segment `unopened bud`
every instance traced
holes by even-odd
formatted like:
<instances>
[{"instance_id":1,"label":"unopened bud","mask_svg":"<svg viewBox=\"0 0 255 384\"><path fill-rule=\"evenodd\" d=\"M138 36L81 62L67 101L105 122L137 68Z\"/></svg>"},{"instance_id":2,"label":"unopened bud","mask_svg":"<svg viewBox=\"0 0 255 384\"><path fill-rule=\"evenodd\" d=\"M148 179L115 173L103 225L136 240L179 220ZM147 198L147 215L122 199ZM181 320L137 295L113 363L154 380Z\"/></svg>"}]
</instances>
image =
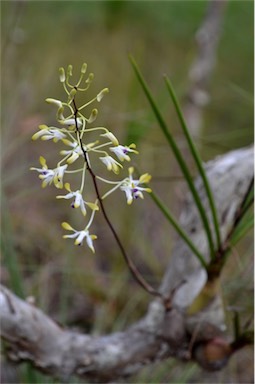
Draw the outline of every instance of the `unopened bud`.
<instances>
[{"instance_id":1,"label":"unopened bud","mask_svg":"<svg viewBox=\"0 0 255 384\"><path fill-rule=\"evenodd\" d=\"M57 112L57 119L60 120L64 120L65 119L63 115L64 109L64 107L63 106L59 108Z\"/></svg>"},{"instance_id":2,"label":"unopened bud","mask_svg":"<svg viewBox=\"0 0 255 384\"><path fill-rule=\"evenodd\" d=\"M63 106L61 101L56 99L51 98L47 98L46 101L47 103L55 105L59 107L60 108L64 107Z\"/></svg>"},{"instance_id":3,"label":"unopened bud","mask_svg":"<svg viewBox=\"0 0 255 384\"><path fill-rule=\"evenodd\" d=\"M64 83L66 79L65 75L65 71L63 67L59 68L59 74L60 82L63 83Z\"/></svg>"},{"instance_id":4,"label":"unopened bud","mask_svg":"<svg viewBox=\"0 0 255 384\"><path fill-rule=\"evenodd\" d=\"M88 120L87 119L88 123L93 123L91 122L95 121L96 118L98 114L98 110L97 109L93 109Z\"/></svg>"},{"instance_id":5,"label":"unopened bud","mask_svg":"<svg viewBox=\"0 0 255 384\"><path fill-rule=\"evenodd\" d=\"M68 101L69 101L73 100L75 95L76 95L77 91L74 87L70 92L68 97Z\"/></svg>"},{"instance_id":6,"label":"unopened bud","mask_svg":"<svg viewBox=\"0 0 255 384\"><path fill-rule=\"evenodd\" d=\"M119 143L117 139L113 134L113 133L109 131L105 133L100 135L100 136L108 138L116 147L117 145L118 147Z\"/></svg>"},{"instance_id":7,"label":"unopened bud","mask_svg":"<svg viewBox=\"0 0 255 384\"><path fill-rule=\"evenodd\" d=\"M104 88L97 96L97 101L100 102L105 94L108 93L109 93L109 89L108 88Z\"/></svg>"},{"instance_id":8,"label":"unopened bud","mask_svg":"<svg viewBox=\"0 0 255 384\"><path fill-rule=\"evenodd\" d=\"M87 64L85 63L84 62L81 68L81 73L84 74L86 73L87 68Z\"/></svg>"},{"instance_id":9,"label":"unopened bud","mask_svg":"<svg viewBox=\"0 0 255 384\"><path fill-rule=\"evenodd\" d=\"M67 71L67 75L70 76L72 76L72 69L73 69L72 65L68 65Z\"/></svg>"},{"instance_id":10,"label":"unopened bud","mask_svg":"<svg viewBox=\"0 0 255 384\"><path fill-rule=\"evenodd\" d=\"M92 73L91 72L86 80L86 83L89 84L91 83L94 77L94 74Z\"/></svg>"}]
</instances>

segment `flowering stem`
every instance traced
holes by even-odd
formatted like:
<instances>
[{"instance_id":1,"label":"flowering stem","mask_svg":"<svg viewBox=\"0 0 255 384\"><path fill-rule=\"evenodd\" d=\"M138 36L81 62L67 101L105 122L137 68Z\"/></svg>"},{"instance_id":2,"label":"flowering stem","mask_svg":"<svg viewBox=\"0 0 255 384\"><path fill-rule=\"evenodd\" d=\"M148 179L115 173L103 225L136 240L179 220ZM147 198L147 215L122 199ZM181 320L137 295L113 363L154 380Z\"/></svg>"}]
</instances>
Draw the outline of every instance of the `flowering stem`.
<instances>
[{"instance_id":1,"label":"flowering stem","mask_svg":"<svg viewBox=\"0 0 255 384\"><path fill-rule=\"evenodd\" d=\"M78 109L76 105L75 99L73 99L74 115L76 131L80 147L83 153L87 169L91 176L94 186L97 198L99 202L104 218L108 225L117 243L127 265L132 275L139 285L150 294L161 298L164 303L166 308L169 308L170 300L168 297L163 297L163 295L149 284L147 283L132 261L127 254L122 243L111 222L105 210L104 205L102 199L100 195L95 173L93 171L89 163L87 152L84 148L81 139L77 119Z\"/></svg>"}]
</instances>

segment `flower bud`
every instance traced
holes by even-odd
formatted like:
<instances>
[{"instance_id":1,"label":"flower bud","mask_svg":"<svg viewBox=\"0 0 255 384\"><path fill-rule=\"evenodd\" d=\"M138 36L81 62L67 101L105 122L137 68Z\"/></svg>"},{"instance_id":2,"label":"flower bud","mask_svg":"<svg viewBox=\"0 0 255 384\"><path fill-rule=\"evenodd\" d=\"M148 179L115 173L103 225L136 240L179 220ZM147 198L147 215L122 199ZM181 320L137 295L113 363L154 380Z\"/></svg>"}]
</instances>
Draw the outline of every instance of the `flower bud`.
<instances>
[{"instance_id":1,"label":"flower bud","mask_svg":"<svg viewBox=\"0 0 255 384\"><path fill-rule=\"evenodd\" d=\"M113 145L118 146L119 144L118 140L117 139L113 134L113 133L109 131L105 133L100 135L100 136L105 137L111 141Z\"/></svg>"},{"instance_id":2,"label":"flower bud","mask_svg":"<svg viewBox=\"0 0 255 384\"><path fill-rule=\"evenodd\" d=\"M67 72L67 74L69 77L72 76L72 69L73 69L72 65L68 65Z\"/></svg>"},{"instance_id":3,"label":"flower bud","mask_svg":"<svg viewBox=\"0 0 255 384\"><path fill-rule=\"evenodd\" d=\"M85 63L84 62L81 68L81 73L84 74L86 73L87 68L87 64Z\"/></svg>"},{"instance_id":4,"label":"flower bud","mask_svg":"<svg viewBox=\"0 0 255 384\"><path fill-rule=\"evenodd\" d=\"M88 120L87 119L88 123L93 123L91 122L95 121L96 118L98 114L98 110L97 109L93 109Z\"/></svg>"},{"instance_id":5,"label":"flower bud","mask_svg":"<svg viewBox=\"0 0 255 384\"><path fill-rule=\"evenodd\" d=\"M96 97L98 102L100 102L105 94L108 93L109 93L109 89L108 88L104 88L97 96L98 97Z\"/></svg>"},{"instance_id":6,"label":"flower bud","mask_svg":"<svg viewBox=\"0 0 255 384\"><path fill-rule=\"evenodd\" d=\"M63 106L59 108L57 112L57 116L58 122L60 120L64 120L65 119L63 113L64 111L64 107Z\"/></svg>"},{"instance_id":7,"label":"flower bud","mask_svg":"<svg viewBox=\"0 0 255 384\"><path fill-rule=\"evenodd\" d=\"M73 100L75 95L76 95L77 91L75 88L72 88L72 89L69 94L68 97L68 101L69 101Z\"/></svg>"},{"instance_id":8,"label":"flower bud","mask_svg":"<svg viewBox=\"0 0 255 384\"><path fill-rule=\"evenodd\" d=\"M94 77L94 74L92 73L91 72L86 80L86 83L89 84L93 81Z\"/></svg>"},{"instance_id":9,"label":"flower bud","mask_svg":"<svg viewBox=\"0 0 255 384\"><path fill-rule=\"evenodd\" d=\"M64 83L66 79L65 75L65 71L63 67L61 67L60 69L59 67L59 72L60 82L63 83Z\"/></svg>"},{"instance_id":10,"label":"flower bud","mask_svg":"<svg viewBox=\"0 0 255 384\"><path fill-rule=\"evenodd\" d=\"M46 101L47 103L55 105L59 107L60 108L64 107L63 106L61 101L56 99L51 98L47 98Z\"/></svg>"}]
</instances>

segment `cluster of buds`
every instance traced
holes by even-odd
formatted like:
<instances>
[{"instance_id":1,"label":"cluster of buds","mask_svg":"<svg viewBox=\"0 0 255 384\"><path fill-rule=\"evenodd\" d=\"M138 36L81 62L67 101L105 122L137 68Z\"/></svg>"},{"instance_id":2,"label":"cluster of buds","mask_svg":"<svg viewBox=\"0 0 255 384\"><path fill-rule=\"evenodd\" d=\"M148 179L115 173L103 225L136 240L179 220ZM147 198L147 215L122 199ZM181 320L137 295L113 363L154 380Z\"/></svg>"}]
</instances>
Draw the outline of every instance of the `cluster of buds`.
<instances>
[{"instance_id":1,"label":"cluster of buds","mask_svg":"<svg viewBox=\"0 0 255 384\"><path fill-rule=\"evenodd\" d=\"M128 176L121 180L109 180L94 174L91 156L92 152L97 158L111 173L118 174L123 167L121 163L131 160L130 154L138 154L135 144L127 146L121 145L113 133L104 127L90 127L98 115L98 110L94 108L90 113L89 117L85 117L84 110L94 102L100 102L105 94L110 91L106 87L92 99L78 107L76 103L76 96L78 92L85 92L89 87L94 77L92 73L85 77L87 66L85 62L81 68L80 79L73 85L71 81L72 73L72 68L70 64L65 72L64 68L59 68L60 80L67 95L67 99L65 102L47 97L46 102L57 108L56 117L58 127L43 125L39 125L39 131L33 135L32 139L52 140L54 143L61 142L65 148L59 152L63 157L53 169L48 168L46 160L42 155L39 160L42 168L31 167L31 170L37 171L44 187L52 184L59 189L65 188L68 194L55 196L59 199L72 199L71 207L80 209L83 216L87 216L87 208L90 212L90 217L83 230L76 230L67 222L61 223L64 229L73 233L64 235L63 238L75 238L75 245L81 245L84 239L91 250L95 252L93 242L97 237L89 232L92 223L96 212L100 210L100 205L105 198L118 189L125 192L127 203L131 204L135 198L143 198L143 192L151 192L150 188L143 186L150 181L151 177L148 173L141 175L138 180L133 178L134 168L129 166ZM106 183L110 188L103 196L100 196L96 187L94 202L85 200L86 184L86 174L88 170L96 180ZM71 187L70 183L64 182L64 178L73 173L81 174L81 181L78 189ZM93 133L96 137L93 142L86 142L86 133Z\"/></svg>"}]
</instances>

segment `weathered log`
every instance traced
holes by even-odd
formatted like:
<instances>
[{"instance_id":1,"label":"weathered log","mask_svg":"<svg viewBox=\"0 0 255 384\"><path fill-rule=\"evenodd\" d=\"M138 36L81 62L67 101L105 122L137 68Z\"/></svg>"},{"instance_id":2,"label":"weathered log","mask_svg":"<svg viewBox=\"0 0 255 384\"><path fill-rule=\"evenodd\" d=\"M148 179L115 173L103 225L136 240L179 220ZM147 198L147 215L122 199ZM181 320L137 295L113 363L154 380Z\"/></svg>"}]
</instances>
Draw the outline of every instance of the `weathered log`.
<instances>
[{"instance_id":1,"label":"weathered log","mask_svg":"<svg viewBox=\"0 0 255 384\"><path fill-rule=\"evenodd\" d=\"M146 316L125 331L103 336L91 336L63 328L52 320L38 308L28 302L21 300L8 289L2 286L0 292L1 334L9 346L9 355L12 360L17 361L29 360L36 367L53 376L66 380L71 376L76 375L90 381L105 382L137 372L143 365L162 360L171 356L183 360L191 358L190 349L190 344L192 340L192 333L199 325L200 340L214 338L214 344L221 345L215 337L221 334L224 325L224 313L219 294L201 313L194 316L189 316L184 312L197 296L206 282L207 275L197 259L182 240L178 239L171 255L169 264L160 289L166 294L175 290L172 309L168 312L159 298L150 303ZM230 152L206 164L205 168L212 189L218 212L222 240L224 241L233 225L237 213L253 177L253 148L249 147ZM205 258L209 261L209 252L204 230L192 199L189 195L180 218L181 224ZM203 187L200 179L197 179L197 187L202 201L210 214Z\"/></svg>"}]
</instances>

